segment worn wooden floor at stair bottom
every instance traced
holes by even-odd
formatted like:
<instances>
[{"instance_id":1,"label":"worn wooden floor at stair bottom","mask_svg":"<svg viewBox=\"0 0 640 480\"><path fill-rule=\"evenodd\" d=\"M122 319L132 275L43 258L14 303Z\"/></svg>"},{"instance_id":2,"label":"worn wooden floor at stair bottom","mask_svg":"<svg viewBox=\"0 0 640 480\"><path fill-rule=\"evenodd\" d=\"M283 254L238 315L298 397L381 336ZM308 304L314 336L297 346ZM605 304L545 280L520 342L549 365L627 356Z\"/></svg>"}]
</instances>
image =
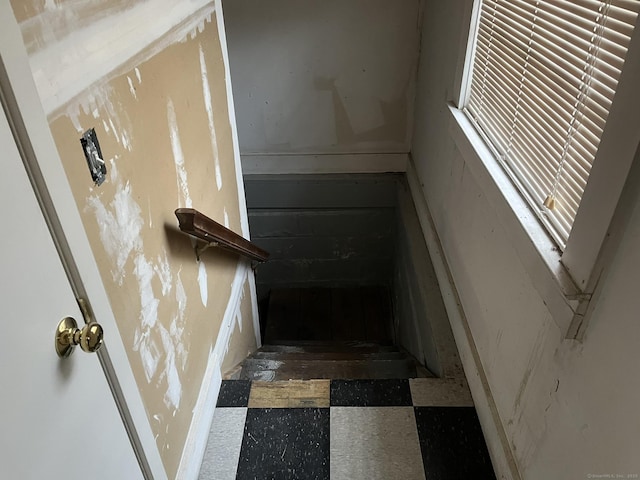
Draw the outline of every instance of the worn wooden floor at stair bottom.
<instances>
[{"instance_id":1,"label":"worn wooden floor at stair bottom","mask_svg":"<svg viewBox=\"0 0 640 480\"><path fill-rule=\"evenodd\" d=\"M432 376L427 370L417 364L415 360L395 346L381 346L368 343L348 342L301 342L297 346L291 340L288 345L266 345L250 356L243 363L240 378L246 380L274 381L296 379L304 380L315 379L392 379L426 377Z\"/></svg>"},{"instance_id":2,"label":"worn wooden floor at stair bottom","mask_svg":"<svg viewBox=\"0 0 640 480\"><path fill-rule=\"evenodd\" d=\"M392 314L389 294L387 287L359 287L355 288L311 288L273 289L270 294L264 343L269 344L279 344L287 340L345 341L354 340L374 342L379 344L392 343Z\"/></svg>"},{"instance_id":3,"label":"worn wooden floor at stair bottom","mask_svg":"<svg viewBox=\"0 0 640 480\"><path fill-rule=\"evenodd\" d=\"M418 376L411 360L405 358L401 360L301 360L287 361L250 359L246 362L241 374L241 379L256 380L315 379L379 379L412 378Z\"/></svg>"}]
</instances>

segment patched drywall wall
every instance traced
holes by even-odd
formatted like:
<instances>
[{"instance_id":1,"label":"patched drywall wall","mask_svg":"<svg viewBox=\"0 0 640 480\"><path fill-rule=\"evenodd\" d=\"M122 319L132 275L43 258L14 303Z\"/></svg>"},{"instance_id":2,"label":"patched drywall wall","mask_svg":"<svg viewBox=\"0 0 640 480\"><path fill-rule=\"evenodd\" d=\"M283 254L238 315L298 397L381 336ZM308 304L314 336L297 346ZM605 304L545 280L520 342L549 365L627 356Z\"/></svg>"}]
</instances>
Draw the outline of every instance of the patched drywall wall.
<instances>
[{"instance_id":1,"label":"patched drywall wall","mask_svg":"<svg viewBox=\"0 0 640 480\"><path fill-rule=\"evenodd\" d=\"M344 153L408 152L411 132L413 103L419 43L420 0L393 2L381 0L316 0L301 2L294 0L233 0L224 2L230 61L234 85L240 144L242 154Z\"/></svg>"},{"instance_id":2,"label":"patched drywall wall","mask_svg":"<svg viewBox=\"0 0 640 480\"><path fill-rule=\"evenodd\" d=\"M539 292L526 264L509 240L512 236L469 169L449 133L450 115L446 104L457 96L456 78L461 66L461 40L473 2L466 0L442 2L433 0L425 4L421 65L416 108L416 126L412 154L423 195L426 199L468 322L469 328L497 408L497 413L522 478L528 480L547 478L583 478L612 475L640 475L640 463L636 448L640 422L636 413L640 392L635 365L640 361L637 345L640 328L637 318L640 302L636 287L640 284L640 256L637 246L640 239L640 204L636 198L633 213L599 296L583 342L566 340ZM474 395L486 395L481 391L473 391Z\"/></svg>"},{"instance_id":3,"label":"patched drywall wall","mask_svg":"<svg viewBox=\"0 0 640 480\"><path fill-rule=\"evenodd\" d=\"M211 248L196 257L193 240L178 231L174 210L179 207L193 207L235 231L247 234L244 199L240 197L232 130L233 112L229 111L225 68L215 3L194 1L175 4L161 0L146 2L96 1L32 2L15 0L11 3L20 22L37 86L113 310L169 479L176 476L207 366L227 310L230 297L240 264L237 256ZM92 183L79 139L84 131L95 127L107 168L107 179L99 188ZM235 340L241 343L246 335L255 343L253 327L244 327ZM242 310L241 325L252 325L253 310ZM244 303L251 302L251 293L244 294ZM140 42L129 43L138 36Z\"/></svg>"}]
</instances>

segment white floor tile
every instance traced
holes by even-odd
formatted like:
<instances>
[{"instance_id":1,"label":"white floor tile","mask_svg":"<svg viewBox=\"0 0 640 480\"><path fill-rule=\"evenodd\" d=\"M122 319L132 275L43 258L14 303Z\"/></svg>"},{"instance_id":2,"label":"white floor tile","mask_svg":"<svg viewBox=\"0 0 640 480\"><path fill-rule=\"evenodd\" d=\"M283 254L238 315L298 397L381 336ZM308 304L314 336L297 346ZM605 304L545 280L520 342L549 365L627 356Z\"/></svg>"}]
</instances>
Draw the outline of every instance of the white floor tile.
<instances>
[{"instance_id":1,"label":"white floor tile","mask_svg":"<svg viewBox=\"0 0 640 480\"><path fill-rule=\"evenodd\" d=\"M246 417L247 408L216 408L213 419L207 446L200 471L199 480L234 480L236 476Z\"/></svg>"},{"instance_id":2,"label":"white floor tile","mask_svg":"<svg viewBox=\"0 0 640 480\"><path fill-rule=\"evenodd\" d=\"M464 379L455 380L451 379L427 378L417 378L409 380L413 404L415 407L438 406L474 406L470 391Z\"/></svg>"},{"instance_id":3,"label":"white floor tile","mask_svg":"<svg viewBox=\"0 0 640 480\"><path fill-rule=\"evenodd\" d=\"M386 480L390 479L421 480L425 478L413 407L332 407L330 411L330 449L331 455L330 468L332 480Z\"/></svg>"}]
</instances>

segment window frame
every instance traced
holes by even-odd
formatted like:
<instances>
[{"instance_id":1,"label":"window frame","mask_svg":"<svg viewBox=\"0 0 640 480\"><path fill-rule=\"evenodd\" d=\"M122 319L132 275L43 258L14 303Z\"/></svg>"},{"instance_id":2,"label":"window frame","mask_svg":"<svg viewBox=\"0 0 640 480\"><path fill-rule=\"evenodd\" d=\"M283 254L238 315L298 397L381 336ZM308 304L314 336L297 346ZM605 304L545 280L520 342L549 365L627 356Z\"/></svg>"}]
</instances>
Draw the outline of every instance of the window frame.
<instances>
[{"instance_id":1,"label":"window frame","mask_svg":"<svg viewBox=\"0 0 640 480\"><path fill-rule=\"evenodd\" d=\"M460 47L461 51L455 88L458 93L450 109L452 115L451 132L457 146L495 209L511 233L512 243L523 259L535 285L549 309L557 324L568 338L581 338L592 307L590 301L597 289L599 279L616 243L608 240L621 234L620 229L611 228L616 209L624 209L625 205L619 205L621 194L640 143L640 94L635 87L640 84L640 15L637 20L629 45L627 56L586 188L564 251L560 250L495 156L491 148L464 111L470 92L471 77L480 12L481 0L469 0L473 5L468 11Z\"/></svg>"}]
</instances>

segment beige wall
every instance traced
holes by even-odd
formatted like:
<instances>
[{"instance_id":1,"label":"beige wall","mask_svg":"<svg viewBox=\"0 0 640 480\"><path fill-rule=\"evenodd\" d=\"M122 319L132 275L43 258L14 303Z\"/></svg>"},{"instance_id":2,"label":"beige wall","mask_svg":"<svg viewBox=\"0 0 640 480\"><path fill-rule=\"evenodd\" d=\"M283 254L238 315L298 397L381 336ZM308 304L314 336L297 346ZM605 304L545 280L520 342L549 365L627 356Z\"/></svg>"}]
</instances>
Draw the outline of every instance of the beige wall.
<instances>
[{"instance_id":1,"label":"beige wall","mask_svg":"<svg viewBox=\"0 0 640 480\"><path fill-rule=\"evenodd\" d=\"M35 2L13 0L13 6L22 28L39 92L113 310L169 479L176 476L207 366L218 337L228 305L239 264L236 256L209 248L198 261L192 240L178 231L174 209L190 205L241 234L244 200L239 196L223 57L214 4L179 4L175 27L168 18L174 11L154 10L163 28L154 28L155 16L145 18L150 27L135 26L145 40L140 42L140 50L119 43L119 36L127 36L127 23L145 15L144 2ZM95 127L108 171L106 182L97 188L92 182L79 140L83 131ZM234 343L242 344L244 353L256 348L252 308L241 307L242 317L233 321L243 328L234 335ZM48 61L55 54L61 69L52 69ZM251 305L251 295L246 285L243 303ZM94 80L95 70L106 72ZM80 64L67 61L76 57Z\"/></svg>"},{"instance_id":2,"label":"beige wall","mask_svg":"<svg viewBox=\"0 0 640 480\"><path fill-rule=\"evenodd\" d=\"M455 80L460 66L461 38L472 2L465 0L443 2L432 0L426 3L416 117L412 155L418 175L460 297L473 339L511 449L523 479L579 479L601 474L640 474L640 458L637 454L640 421L636 411L640 401L640 385L636 380L640 353L638 349L640 297L637 292L640 281L640 206L636 197L632 215L609 271L582 343L565 339L539 292L540 285L535 282L519 253L509 241L512 237L503 220L492 206L449 134L449 114L446 104L456 96ZM480 390L473 395L485 395Z\"/></svg>"}]
</instances>

